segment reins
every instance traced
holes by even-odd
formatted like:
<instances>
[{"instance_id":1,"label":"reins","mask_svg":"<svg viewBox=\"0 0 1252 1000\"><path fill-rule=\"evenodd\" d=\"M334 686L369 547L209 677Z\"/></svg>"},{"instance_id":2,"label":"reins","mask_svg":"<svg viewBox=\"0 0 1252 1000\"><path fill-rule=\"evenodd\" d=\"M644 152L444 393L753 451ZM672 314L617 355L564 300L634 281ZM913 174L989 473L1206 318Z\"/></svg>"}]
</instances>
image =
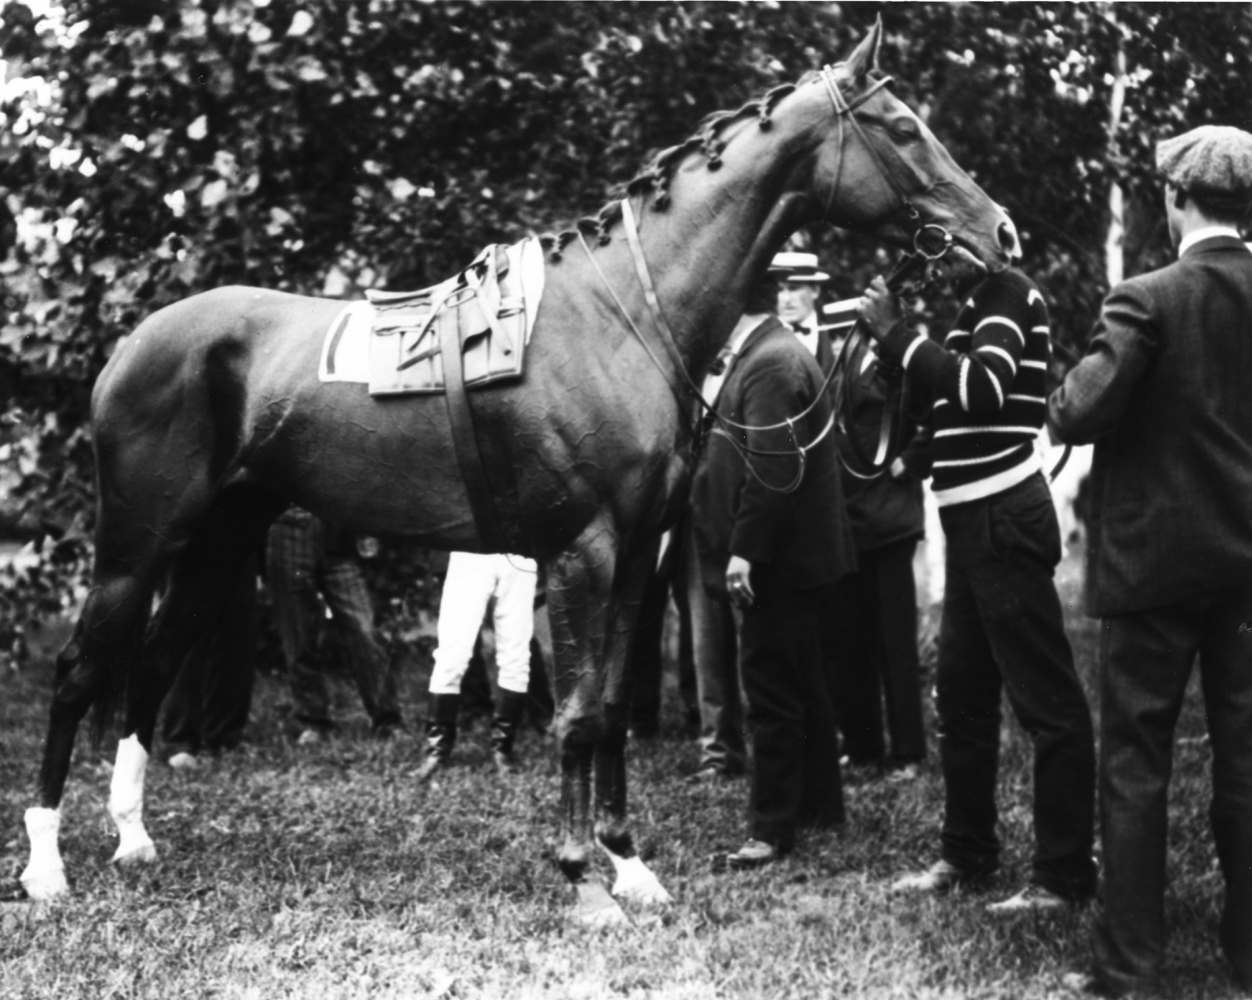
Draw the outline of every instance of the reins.
<instances>
[{"instance_id":1,"label":"reins","mask_svg":"<svg viewBox=\"0 0 1252 1000\"><path fill-rule=\"evenodd\" d=\"M676 341L663 312L646 261L629 197L622 199L622 219L635 271L660 340L679 379L664 366L609 282L581 231L577 234L582 248L630 329L664 377L681 406L689 393L704 412L707 425L716 425L713 433L722 433L743 458L747 469L763 486L781 493L792 493L803 481L807 452L818 445L835 426L837 413L834 409L824 428L806 445L798 444L795 427L818 406L836 375L843 369L840 363L833 365L811 403L799 413L773 425L744 425L723 416L703 395L684 365ZM837 66L825 66L819 73L832 102L839 127L839 161L822 216L827 218L841 184L843 160L843 123L846 116L870 154L879 172L900 202L907 218L915 225L914 250L898 264L892 275L910 273L943 255L954 242L950 232L935 224L922 224L920 214L887 169L884 162L869 140L853 112L893 80L890 76L881 78L850 102L844 97L834 76ZM781 488L766 483L752 466L748 456L783 457L795 455L800 465L794 481ZM790 450L762 450L737 441L731 432L760 433L786 429L792 446ZM923 239L929 230L940 234L942 249L937 253L924 252Z\"/></svg>"},{"instance_id":2,"label":"reins","mask_svg":"<svg viewBox=\"0 0 1252 1000\"><path fill-rule=\"evenodd\" d=\"M906 410L905 373L895 365L886 365L881 358L877 362L885 387L878 437L873 457L867 455L855 430L853 414L849 410L849 379L857 377L862 368L861 361L870 348L870 340L862 321L858 319L845 340L831 373L832 379L838 377L832 409L847 446L839 449L842 464L849 473L858 479L870 480L882 475L901 451L907 418ZM888 290L898 294L910 279L921 271L924 285L931 281L931 267L946 254L953 244L951 234L939 226L924 225L915 234L914 251L901 259L885 280ZM926 243L927 233L934 231L937 242L930 246Z\"/></svg>"}]
</instances>

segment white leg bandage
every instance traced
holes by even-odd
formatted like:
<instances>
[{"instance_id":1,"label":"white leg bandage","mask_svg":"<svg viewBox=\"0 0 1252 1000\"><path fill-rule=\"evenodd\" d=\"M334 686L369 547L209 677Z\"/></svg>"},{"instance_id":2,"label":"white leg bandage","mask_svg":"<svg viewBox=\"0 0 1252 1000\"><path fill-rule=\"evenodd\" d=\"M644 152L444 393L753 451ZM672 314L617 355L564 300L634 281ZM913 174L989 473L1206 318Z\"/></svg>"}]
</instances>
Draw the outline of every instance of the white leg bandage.
<instances>
[{"instance_id":1,"label":"white leg bandage","mask_svg":"<svg viewBox=\"0 0 1252 1000\"><path fill-rule=\"evenodd\" d=\"M615 870L616 878L612 891L615 897L628 899L637 904L645 906L659 906L671 903L672 898L659 882L655 875L637 855L630 858L622 858L606 849Z\"/></svg>"},{"instance_id":2,"label":"white leg bandage","mask_svg":"<svg viewBox=\"0 0 1252 1000\"><path fill-rule=\"evenodd\" d=\"M142 823L144 778L148 755L135 734L120 741L110 788L109 811L118 829L119 843L112 860L116 863L151 862L156 860L156 850Z\"/></svg>"},{"instance_id":3,"label":"white leg bandage","mask_svg":"<svg viewBox=\"0 0 1252 1000\"><path fill-rule=\"evenodd\" d=\"M21 884L29 897L34 900L48 900L64 894L68 889L58 843L60 816L59 810L32 806L25 812L25 824L30 843L29 863L20 877Z\"/></svg>"}]
</instances>

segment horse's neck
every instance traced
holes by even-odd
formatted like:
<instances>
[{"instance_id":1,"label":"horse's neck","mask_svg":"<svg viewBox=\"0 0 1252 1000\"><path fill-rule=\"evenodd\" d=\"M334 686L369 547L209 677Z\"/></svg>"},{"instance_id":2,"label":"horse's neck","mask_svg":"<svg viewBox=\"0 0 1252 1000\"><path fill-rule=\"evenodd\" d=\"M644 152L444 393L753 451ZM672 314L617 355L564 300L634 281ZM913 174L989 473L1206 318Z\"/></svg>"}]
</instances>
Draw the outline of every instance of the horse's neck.
<instances>
[{"instance_id":1,"label":"horse's neck","mask_svg":"<svg viewBox=\"0 0 1252 1000\"><path fill-rule=\"evenodd\" d=\"M701 377L729 336L755 284L764 276L772 257L791 233L810 220L813 202L793 185L801 164L797 138L763 133L743 136L726 150L724 167L714 172L700 166L680 172L671 190L671 205L662 213L645 207L641 238L648 267L655 276L659 298L683 361L694 378Z\"/></svg>"}]
</instances>

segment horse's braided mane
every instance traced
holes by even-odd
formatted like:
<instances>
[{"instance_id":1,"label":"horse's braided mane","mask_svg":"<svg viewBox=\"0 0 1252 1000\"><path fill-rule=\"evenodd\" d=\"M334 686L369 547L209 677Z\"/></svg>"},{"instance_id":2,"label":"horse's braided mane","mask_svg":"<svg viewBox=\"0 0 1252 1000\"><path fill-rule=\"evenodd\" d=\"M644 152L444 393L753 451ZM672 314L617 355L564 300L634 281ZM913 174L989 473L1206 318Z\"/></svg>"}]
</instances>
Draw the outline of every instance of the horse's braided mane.
<instances>
[{"instance_id":1,"label":"horse's braided mane","mask_svg":"<svg viewBox=\"0 0 1252 1000\"><path fill-rule=\"evenodd\" d=\"M749 101L737 110L714 112L703 119L694 134L682 143L659 152L623 189L626 196L654 192L653 209L662 212L669 204L668 185L677 167L689 154L702 153L706 156L709 169L716 170L721 166L721 152L725 148L720 138L729 126L746 119L755 118L761 131L768 131L772 124L770 115L781 100L817 74L809 72L796 84L789 83L776 86L760 97ZM580 233L588 237L594 237L600 245L609 243L611 227L621 218L620 192L595 215L581 218L575 224L576 229L544 234L539 239L553 262L559 261L566 246Z\"/></svg>"}]
</instances>

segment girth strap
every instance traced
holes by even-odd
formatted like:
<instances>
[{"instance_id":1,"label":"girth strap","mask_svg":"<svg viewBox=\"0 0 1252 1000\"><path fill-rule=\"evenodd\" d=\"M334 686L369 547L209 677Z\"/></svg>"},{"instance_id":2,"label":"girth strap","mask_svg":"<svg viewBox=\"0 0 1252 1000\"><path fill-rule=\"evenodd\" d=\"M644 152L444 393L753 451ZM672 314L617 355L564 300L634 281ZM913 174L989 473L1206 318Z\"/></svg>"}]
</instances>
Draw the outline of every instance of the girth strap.
<instances>
[{"instance_id":1,"label":"girth strap","mask_svg":"<svg viewBox=\"0 0 1252 1000\"><path fill-rule=\"evenodd\" d=\"M447 405L452 442L469 502L471 512L479 538L487 551L506 551L476 437L464 376L459 327L461 310L445 309L438 314L439 335L446 389L445 398Z\"/></svg>"}]
</instances>

